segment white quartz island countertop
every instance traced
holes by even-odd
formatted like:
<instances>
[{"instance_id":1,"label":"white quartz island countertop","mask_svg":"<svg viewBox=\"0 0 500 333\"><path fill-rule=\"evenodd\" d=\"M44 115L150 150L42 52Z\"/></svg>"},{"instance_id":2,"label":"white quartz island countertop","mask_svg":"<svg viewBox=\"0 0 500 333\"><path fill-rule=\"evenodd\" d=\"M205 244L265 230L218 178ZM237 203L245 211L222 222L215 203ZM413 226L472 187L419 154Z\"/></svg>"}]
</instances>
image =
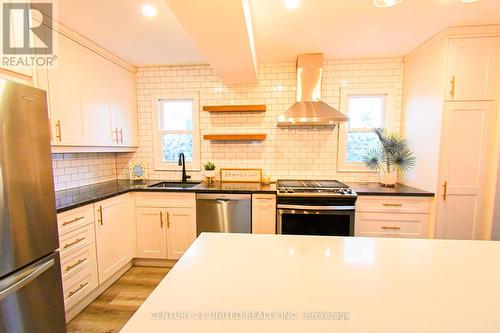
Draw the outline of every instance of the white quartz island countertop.
<instances>
[{"instance_id":1,"label":"white quartz island countertop","mask_svg":"<svg viewBox=\"0 0 500 333\"><path fill-rule=\"evenodd\" d=\"M365 238L270 235L216 234L207 233L200 236L154 291L123 329L122 333L209 332L309 332L458 333L465 332L500 333L500 242Z\"/></svg>"}]
</instances>

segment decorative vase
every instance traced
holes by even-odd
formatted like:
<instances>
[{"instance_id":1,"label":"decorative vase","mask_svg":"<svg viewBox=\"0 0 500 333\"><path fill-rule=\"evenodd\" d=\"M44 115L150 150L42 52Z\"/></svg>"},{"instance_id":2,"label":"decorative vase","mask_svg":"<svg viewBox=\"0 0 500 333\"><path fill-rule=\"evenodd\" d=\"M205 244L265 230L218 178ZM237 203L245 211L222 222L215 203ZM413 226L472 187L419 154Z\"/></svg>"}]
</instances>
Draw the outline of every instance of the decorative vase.
<instances>
[{"instance_id":1,"label":"decorative vase","mask_svg":"<svg viewBox=\"0 0 500 333\"><path fill-rule=\"evenodd\" d=\"M380 171L380 183L384 186L388 186L393 187L396 185L397 181L397 175L398 177L397 171L389 172Z\"/></svg>"},{"instance_id":2,"label":"decorative vase","mask_svg":"<svg viewBox=\"0 0 500 333\"><path fill-rule=\"evenodd\" d=\"M215 181L216 174L215 170L205 170L204 175L205 175L205 179L208 184L214 183Z\"/></svg>"}]
</instances>

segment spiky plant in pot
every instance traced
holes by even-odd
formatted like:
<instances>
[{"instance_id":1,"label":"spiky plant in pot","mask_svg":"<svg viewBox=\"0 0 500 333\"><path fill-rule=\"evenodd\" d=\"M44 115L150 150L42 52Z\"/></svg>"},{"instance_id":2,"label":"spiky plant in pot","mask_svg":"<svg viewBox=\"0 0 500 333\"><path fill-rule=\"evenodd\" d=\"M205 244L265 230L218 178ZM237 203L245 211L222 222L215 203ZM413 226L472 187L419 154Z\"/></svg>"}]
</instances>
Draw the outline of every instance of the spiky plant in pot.
<instances>
[{"instance_id":1,"label":"spiky plant in pot","mask_svg":"<svg viewBox=\"0 0 500 333\"><path fill-rule=\"evenodd\" d=\"M399 134L395 133L387 133L385 129L378 128L373 131L378 137L381 143L381 147L370 150L364 158L364 162L367 167L372 170L377 170L381 172L381 178L380 182L384 185L392 186L396 184L397 180L397 172L405 172L414 167L416 161L415 157L408 147L405 139L401 138Z\"/></svg>"}]
</instances>

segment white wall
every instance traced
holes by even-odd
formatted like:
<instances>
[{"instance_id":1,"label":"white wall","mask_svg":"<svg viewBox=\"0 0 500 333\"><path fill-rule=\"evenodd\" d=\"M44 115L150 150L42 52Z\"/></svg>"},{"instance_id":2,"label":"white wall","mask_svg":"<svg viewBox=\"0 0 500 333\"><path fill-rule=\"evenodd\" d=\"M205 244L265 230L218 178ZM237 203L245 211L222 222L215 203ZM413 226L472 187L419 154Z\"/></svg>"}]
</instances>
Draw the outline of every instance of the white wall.
<instances>
[{"instance_id":1,"label":"white wall","mask_svg":"<svg viewBox=\"0 0 500 333\"><path fill-rule=\"evenodd\" d=\"M152 96L175 92L200 92L200 110L203 105L232 104L266 104L268 109L267 113L241 113L219 114L200 111L200 121L201 135L212 133L245 133L254 132L267 134L267 140L261 143L249 142L240 143L234 142L217 143L201 140L201 162L214 161L218 167L253 168L261 168L274 179L281 178L332 178L347 181L356 181L359 173L337 173L337 129L283 129L275 127L278 115L292 105L296 96L296 63L274 63L259 65L259 82L254 85L224 85L208 65L148 67L139 68L136 78L138 99L140 148L135 154L121 154L117 156L118 178L128 178L127 163L131 160L145 161L147 165L150 179L179 179L179 172L154 170L152 126ZM401 96L403 81L403 63L401 58L388 58L386 59L360 59L330 60L324 62L323 93L323 100L334 107L339 107L340 88L389 88L397 90L395 113L396 122L400 124ZM202 175L198 172L190 172L194 179L201 179ZM370 174L370 181L378 181L377 175Z\"/></svg>"}]
</instances>

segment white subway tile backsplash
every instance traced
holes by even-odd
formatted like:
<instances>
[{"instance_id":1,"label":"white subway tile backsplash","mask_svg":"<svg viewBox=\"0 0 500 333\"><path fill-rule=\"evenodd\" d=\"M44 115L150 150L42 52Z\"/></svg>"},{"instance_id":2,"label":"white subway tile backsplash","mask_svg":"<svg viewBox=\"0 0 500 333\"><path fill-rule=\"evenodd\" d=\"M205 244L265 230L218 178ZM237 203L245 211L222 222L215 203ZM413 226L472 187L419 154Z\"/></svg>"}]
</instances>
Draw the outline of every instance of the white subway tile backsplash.
<instances>
[{"instance_id":1,"label":"white subway tile backsplash","mask_svg":"<svg viewBox=\"0 0 500 333\"><path fill-rule=\"evenodd\" d=\"M140 148L134 153L85 153L53 154L54 182L57 190L128 177L128 161L139 160L146 162L150 179L179 179L179 171L154 171L151 101L152 96L165 93L171 94L176 92L195 91L200 93L200 111L203 105L244 104L267 104L267 113L237 113L223 114L200 112L200 125L201 135L211 133L243 133L258 132L267 134L267 139L261 143L213 142L201 140L201 162L212 160L218 167L261 168L274 179L283 178L332 178L348 181L357 181L359 175L363 175L363 180L378 181L378 174L368 174L337 172L337 130L320 128L300 129L285 129L276 127L277 116L295 102L296 88L296 73L295 62L260 64L259 69L259 80L257 84L237 85L227 85L221 82L209 65L139 67L136 75ZM322 92L324 101L338 109L341 88L374 88L387 87L397 91L394 115L396 122L400 121L403 79L403 62L401 58L379 58L375 59L341 59L325 61ZM190 172L194 179L202 179L201 172Z\"/></svg>"}]
</instances>

